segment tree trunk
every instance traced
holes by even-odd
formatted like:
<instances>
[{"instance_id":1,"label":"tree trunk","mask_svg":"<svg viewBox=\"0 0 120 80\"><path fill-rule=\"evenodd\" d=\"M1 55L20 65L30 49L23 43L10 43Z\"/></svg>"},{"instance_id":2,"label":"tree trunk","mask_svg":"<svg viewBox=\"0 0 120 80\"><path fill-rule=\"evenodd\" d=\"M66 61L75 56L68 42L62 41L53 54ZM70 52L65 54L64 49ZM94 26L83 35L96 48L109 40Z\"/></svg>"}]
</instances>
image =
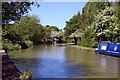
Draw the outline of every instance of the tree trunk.
<instances>
[{"instance_id":1,"label":"tree trunk","mask_svg":"<svg viewBox=\"0 0 120 80\"><path fill-rule=\"evenodd\" d=\"M77 44L77 37L74 37L74 40L76 46Z\"/></svg>"}]
</instances>

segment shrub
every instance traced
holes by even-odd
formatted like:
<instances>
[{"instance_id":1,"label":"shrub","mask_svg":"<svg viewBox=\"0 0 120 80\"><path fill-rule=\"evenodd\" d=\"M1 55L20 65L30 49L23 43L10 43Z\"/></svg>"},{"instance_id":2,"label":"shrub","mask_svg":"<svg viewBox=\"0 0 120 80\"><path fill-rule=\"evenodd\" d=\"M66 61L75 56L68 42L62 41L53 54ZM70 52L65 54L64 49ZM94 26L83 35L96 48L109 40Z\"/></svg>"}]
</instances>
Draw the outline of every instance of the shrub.
<instances>
[{"instance_id":1,"label":"shrub","mask_svg":"<svg viewBox=\"0 0 120 80\"><path fill-rule=\"evenodd\" d=\"M24 42L26 43L25 44L29 47L33 46L33 42L29 40Z\"/></svg>"},{"instance_id":2,"label":"shrub","mask_svg":"<svg viewBox=\"0 0 120 80\"><path fill-rule=\"evenodd\" d=\"M29 70L25 70L23 74L20 75L20 79L23 80L31 80L31 73L27 71Z\"/></svg>"},{"instance_id":3,"label":"shrub","mask_svg":"<svg viewBox=\"0 0 120 80\"><path fill-rule=\"evenodd\" d=\"M15 44L14 47L15 50L20 50L21 48L22 47L18 44Z\"/></svg>"},{"instance_id":4,"label":"shrub","mask_svg":"<svg viewBox=\"0 0 120 80\"><path fill-rule=\"evenodd\" d=\"M95 38L94 39L94 35L93 28L88 28L84 33L81 39L79 39L78 44L78 45L86 47L95 47L93 48L97 47L97 43L98 44Z\"/></svg>"},{"instance_id":5,"label":"shrub","mask_svg":"<svg viewBox=\"0 0 120 80\"><path fill-rule=\"evenodd\" d=\"M14 47L15 46L11 43L9 43L7 47L9 51L15 50Z\"/></svg>"},{"instance_id":6,"label":"shrub","mask_svg":"<svg viewBox=\"0 0 120 80\"><path fill-rule=\"evenodd\" d=\"M16 50L20 50L21 48L22 47L18 44L13 45L12 43L9 43L7 47L9 51Z\"/></svg>"}]
</instances>

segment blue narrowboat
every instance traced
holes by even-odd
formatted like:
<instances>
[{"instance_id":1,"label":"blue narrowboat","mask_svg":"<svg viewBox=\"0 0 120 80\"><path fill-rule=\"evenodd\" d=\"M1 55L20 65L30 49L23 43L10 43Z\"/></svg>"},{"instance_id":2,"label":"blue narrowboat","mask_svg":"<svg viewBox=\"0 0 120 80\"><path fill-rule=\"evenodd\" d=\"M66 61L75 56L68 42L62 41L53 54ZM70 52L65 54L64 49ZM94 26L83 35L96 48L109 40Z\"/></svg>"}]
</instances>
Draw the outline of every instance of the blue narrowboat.
<instances>
[{"instance_id":1,"label":"blue narrowboat","mask_svg":"<svg viewBox=\"0 0 120 80\"><path fill-rule=\"evenodd\" d=\"M120 57L120 43L115 43L103 41L101 42L99 42L98 47L95 51L95 53L98 53L112 56L119 57Z\"/></svg>"}]
</instances>

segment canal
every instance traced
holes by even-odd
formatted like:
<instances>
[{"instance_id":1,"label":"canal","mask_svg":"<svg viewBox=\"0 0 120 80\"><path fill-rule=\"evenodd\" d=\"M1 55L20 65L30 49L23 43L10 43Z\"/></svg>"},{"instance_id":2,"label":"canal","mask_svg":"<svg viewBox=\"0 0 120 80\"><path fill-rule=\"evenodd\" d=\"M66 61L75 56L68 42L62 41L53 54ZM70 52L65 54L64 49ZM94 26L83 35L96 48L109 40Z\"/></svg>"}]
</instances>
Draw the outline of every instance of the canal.
<instances>
[{"instance_id":1,"label":"canal","mask_svg":"<svg viewBox=\"0 0 120 80\"><path fill-rule=\"evenodd\" d=\"M118 78L118 58L107 56L95 54L94 52L87 51L76 48L74 48L70 46L54 46L56 45L48 46L43 45L41 46L36 46L32 47L32 48L15 51L8 52L10 57L13 61L19 70L22 72L27 69L29 71L32 73L32 77L35 78Z\"/></svg>"}]
</instances>

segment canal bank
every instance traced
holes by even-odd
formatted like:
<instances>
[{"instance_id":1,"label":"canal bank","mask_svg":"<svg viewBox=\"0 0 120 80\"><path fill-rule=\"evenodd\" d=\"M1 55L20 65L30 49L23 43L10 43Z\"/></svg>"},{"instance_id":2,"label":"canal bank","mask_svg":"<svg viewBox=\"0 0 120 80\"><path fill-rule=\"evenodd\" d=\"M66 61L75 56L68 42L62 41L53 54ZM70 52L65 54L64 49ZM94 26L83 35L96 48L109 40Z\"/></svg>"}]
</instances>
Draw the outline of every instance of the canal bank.
<instances>
[{"instance_id":1,"label":"canal bank","mask_svg":"<svg viewBox=\"0 0 120 80\"><path fill-rule=\"evenodd\" d=\"M68 43L68 46L75 48L76 48L89 51L94 52L95 50L95 48L86 47L82 46L74 45L74 43Z\"/></svg>"},{"instance_id":2,"label":"canal bank","mask_svg":"<svg viewBox=\"0 0 120 80\"><path fill-rule=\"evenodd\" d=\"M22 74L17 68L9 57L5 52L0 52L0 55L2 59L2 79L5 80L13 80L20 79L20 75Z\"/></svg>"},{"instance_id":3,"label":"canal bank","mask_svg":"<svg viewBox=\"0 0 120 80\"><path fill-rule=\"evenodd\" d=\"M27 80L25 79L30 80L30 74L29 76L27 75L28 73L27 71L27 74L20 72L20 71L15 65L9 57L7 53L4 52L4 50L0 50L0 57L1 65L0 63L1 69L1 70L0 74L1 72L0 76L1 74L0 78L3 80L22 80L20 79L25 80Z\"/></svg>"}]
</instances>

